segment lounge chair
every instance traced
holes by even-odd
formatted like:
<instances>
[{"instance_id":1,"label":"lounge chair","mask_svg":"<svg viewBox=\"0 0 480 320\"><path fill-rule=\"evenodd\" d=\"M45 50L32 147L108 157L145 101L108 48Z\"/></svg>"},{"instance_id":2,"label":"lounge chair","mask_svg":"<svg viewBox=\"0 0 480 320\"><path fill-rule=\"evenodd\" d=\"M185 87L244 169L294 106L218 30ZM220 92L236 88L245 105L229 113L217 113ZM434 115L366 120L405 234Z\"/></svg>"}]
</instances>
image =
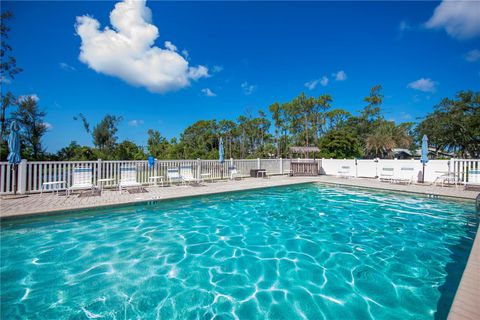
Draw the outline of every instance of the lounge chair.
<instances>
[{"instance_id":1,"label":"lounge chair","mask_svg":"<svg viewBox=\"0 0 480 320\"><path fill-rule=\"evenodd\" d=\"M194 183L198 184L200 181L193 176L193 173L192 166L181 166L180 169L180 174L181 178L185 184L189 184Z\"/></svg>"},{"instance_id":2,"label":"lounge chair","mask_svg":"<svg viewBox=\"0 0 480 320\"><path fill-rule=\"evenodd\" d=\"M378 178L381 181L388 181L392 182L395 176L394 174L395 172L393 167L382 167Z\"/></svg>"},{"instance_id":3,"label":"lounge chair","mask_svg":"<svg viewBox=\"0 0 480 320\"><path fill-rule=\"evenodd\" d=\"M172 185L172 183L184 183L184 182L179 172L178 168L174 168L170 169L167 169L167 178L170 185Z\"/></svg>"},{"instance_id":4,"label":"lounge chair","mask_svg":"<svg viewBox=\"0 0 480 320\"><path fill-rule=\"evenodd\" d=\"M468 178L466 179L464 183L465 185L465 189L471 188L472 187L476 189L476 188L480 188L480 169L478 170L469 170L467 174L468 174Z\"/></svg>"},{"instance_id":5,"label":"lounge chair","mask_svg":"<svg viewBox=\"0 0 480 320\"><path fill-rule=\"evenodd\" d=\"M351 173L351 167L346 165L343 166L341 166L337 172L337 174L339 177L348 178L355 176Z\"/></svg>"},{"instance_id":6,"label":"lounge chair","mask_svg":"<svg viewBox=\"0 0 480 320\"><path fill-rule=\"evenodd\" d=\"M122 189L125 189L134 187L139 188L141 187L141 182L140 184L137 180L137 174L136 167L130 166L128 167L121 167L120 170L120 177L119 190L121 193Z\"/></svg>"},{"instance_id":7,"label":"lounge chair","mask_svg":"<svg viewBox=\"0 0 480 320\"><path fill-rule=\"evenodd\" d=\"M393 180L394 183L402 183L411 184L413 181L415 173L415 171L413 167L401 167L400 169L394 177Z\"/></svg>"},{"instance_id":8,"label":"lounge chair","mask_svg":"<svg viewBox=\"0 0 480 320\"><path fill-rule=\"evenodd\" d=\"M95 190L95 186L92 182L93 176L93 172L91 167L82 168L78 167L73 169L72 178L72 185L67 188L67 196L71 195L72 192L76 190L86 190L90 189L93 195Z\"/></svg>"},{"instance_id":9,"label":"lounge chair","mask_svg":"<svg viewBox=\"0 0 480 320\"><path fill-rule=\"evenodd\" d=\"M436 171L436 173L438 173L442 174L437 177L436 178L433 182L436 187L439 184L441 184L442 188L445 184L452 184L457 185L457 184L460 180L460 178L457 173L451 172Z\"/></svg>"},{"instance_id":10,"label":"lounge chair","mask_svg":"<svg viewBox=\"0 0 480 320\"><path fill-rule=\"evenodd\" d=\"M241 180L241 176L240 174L236 168L235 166L231 166L233 167L228 167L230 179L233 180L237 179L235 178L240 178Z\"/></svg>"}]
</instances>

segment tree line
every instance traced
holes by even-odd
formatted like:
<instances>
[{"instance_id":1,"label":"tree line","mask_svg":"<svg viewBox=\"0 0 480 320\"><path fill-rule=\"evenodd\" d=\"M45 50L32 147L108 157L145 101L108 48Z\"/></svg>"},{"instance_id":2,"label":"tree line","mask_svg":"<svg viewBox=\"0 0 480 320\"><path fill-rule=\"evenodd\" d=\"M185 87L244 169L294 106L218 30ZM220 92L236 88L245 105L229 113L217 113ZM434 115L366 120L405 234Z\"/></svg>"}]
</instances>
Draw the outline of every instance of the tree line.
<instances>
[{"instance_id":1,"label":"tree line","mask_svg":"<svg viewBox=\"0 0 480 320\"><path fill-rule=\"evenodd\" d=\"M139 160L151 155L158 159L217 159L219 139L223 138L226 158L261 158L290 157L289 146L317 146L321 151L309 156L332 158L393 158L395 147L413 151L419 147L421 138L425 133L429 138L429 143L438 153L448 152L460 157L480 158L480 93L469 90L461 91L454 97L442 99L429 114L417 123L411 122L396 123L386 119L382 110L383 100L382 85L375 85L367 94L359 111L355 114L345 110L332 107L333 97L327 93L317 97L307 96L303 92L291 100L283 103L275 102L266 108L255 113L248 111L234 119L222 119L200 120L187 127L178 138L167 139L155 128L147 129L148 141L146 146L140 146L130 140L118 141L117 133L119 124L124 120L121 116L108 114L96 124L90 123L87 116L81 113L73 117L91 138L93 146L83 146L74 141L54 154L46 152L42 140L49 127L44 121L46 113L32 96L16 98L12 92L1 92L1 126L0 159L5 160L8 154L7 141L9 130L8 125L13 119L21 124L22 157L31 160ZM10 12L2 13L1 34L1 81L12 81L21 71L11 53L12 49L6 42L9 30L4 22L12 17Z\"/></svg>"}]
</instances>

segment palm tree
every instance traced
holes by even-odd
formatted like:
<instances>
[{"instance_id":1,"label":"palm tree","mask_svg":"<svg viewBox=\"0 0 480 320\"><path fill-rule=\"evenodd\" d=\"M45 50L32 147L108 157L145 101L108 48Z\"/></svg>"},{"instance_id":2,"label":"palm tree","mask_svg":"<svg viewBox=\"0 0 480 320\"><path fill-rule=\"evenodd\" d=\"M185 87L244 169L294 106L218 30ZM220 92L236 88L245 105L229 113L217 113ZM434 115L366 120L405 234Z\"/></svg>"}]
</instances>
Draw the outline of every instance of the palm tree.
<instances>
[{"instance_id":1,"label":"palm tree","mask_svg":"<svg viewBox=\"0 0 480 320\"><path fill-rule=\"evenodd\" d=\"M373 133L367 135L365 148L366 150L366 154L373 157L386 158L393 158L393 149L399 147L404 148L408 148L411 144L413 140L408 131L408 127L404 125L395 126L394 122L385 121L378 126Z\"/></svg>"}]
</instances>

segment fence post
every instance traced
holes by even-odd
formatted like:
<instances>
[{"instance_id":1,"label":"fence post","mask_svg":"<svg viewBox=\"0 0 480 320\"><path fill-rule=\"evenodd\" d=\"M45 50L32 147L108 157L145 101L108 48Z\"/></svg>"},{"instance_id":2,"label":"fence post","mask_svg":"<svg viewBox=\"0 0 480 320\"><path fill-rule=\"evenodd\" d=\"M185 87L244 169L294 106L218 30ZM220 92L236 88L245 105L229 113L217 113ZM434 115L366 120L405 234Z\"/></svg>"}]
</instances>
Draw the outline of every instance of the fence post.
<instances>
[{"instance_id":1,"label":"fence post","mask_svg":"<svg viewBox=\"0 0 480 320\"><path fill-rule=\"evenodd\" d=\"M230 166L233 167L234 166L234 162L233 158L230 158Z\"/></svg>"},{"instance_id":2,"label":"fence post","mask_svg":"<svg viewBox=\"0 0 480 320\"><path fill-rule=\"evenodd\" d=\"M27 160L23 158L18 166L18 176L17 174L18 179L17 184L17 192L21 194L25 194L26 193L27 175Z\"/></svg>"},{"instance_id":3,"label":"fence post","mask_svg":"<svg viewBox=\"0 0 480 320\"><path fill-rule=\"evenodd\" d=\"M102 175L101 164L102 166L102 161L101 159L97 159L97 181L102 178L101 173ZM98 186L98 183L97 184Z\"/></svg>"},{"instance_id":4,"label":"fence post","mask_svg":"<svg viewBox=\"0 0 480 320\"><path fill-rule=\"evenodd\" d=\"M358 178L358 162L356 158L354 159L355 163L355 178Z\"/></svg>"},{"instance_id":5,"label":"fence post","mask_svg":"<svg viewBox=\"0 0 480 320\"><path fill-rule=\"evenodd\" d=\"M197 177L195 178L200 179L201 175L201 164L202 160L199 158L197 158Z\"/></svg>"},{"instance_id":6,"label":"fence post","mask_svg":"<svg viewBox=\"0 0 480 320\"><path fill-rule=\"evenodd\" d=\"M260 163L260 158L257 158L257 169L260 169L261 164Z\"/></svg>"},{"instance_id":7,"label":"fence post","mask_svg":"<svg viewBox=\"0 0 480 320\"><path fill-rule=\"evenodd\" d=\"M280 164L279 168L280 166L280 172L279 172L281 176L283 173L283 161L282 157L279 158Z\"/></svg>"}]
</instances>

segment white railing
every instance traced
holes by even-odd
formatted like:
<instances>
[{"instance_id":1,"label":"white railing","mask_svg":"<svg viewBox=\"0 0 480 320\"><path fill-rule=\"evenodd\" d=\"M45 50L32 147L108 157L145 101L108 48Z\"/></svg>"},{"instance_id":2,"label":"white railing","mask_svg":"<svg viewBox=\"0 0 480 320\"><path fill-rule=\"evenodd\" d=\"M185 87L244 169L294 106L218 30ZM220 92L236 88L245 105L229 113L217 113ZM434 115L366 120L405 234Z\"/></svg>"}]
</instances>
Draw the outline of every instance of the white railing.
<instances>
[{"instance_id":1,"label":"white railing","mask_svg":"<svg viewBox=\"0 0 480 320\"><path fill-rule=\"evenodd\" d=\"M117 186L120 178L120 167L136 167L137 181L143 184L148 184L151 176L166 176L167 169L191 166L194 177L201 178L201 173L209 173L208 179L214 179L229 178L229 167L235 167L241 176L250 176L250 169L266 169L269 175L282 174L281 165L289 161L284 159L226 159L222 165L216 160L198 160L155 160L154 166L150 166L147 160L135 161L105 161L101 160L93 161L29 161L23 160L16 168L16 174L12 170L13 166L6 162L0 162L0 194L10 194L14 192L14 181L17 181L17 193L34 193L54 187L63 190L72 184L72 173L74 168L91 168L93 172L93 183L98 184L98 179L106 179L103 185L107 187ZM45 183L63 180L64 184L52 186Z\"/></svg>"},{"instance_id":2,"label":"white railing","mask_svg":"<svg viewBox=\"0 0 480 320\"><path fill-rule=\"evenodd\" d=\"M132 166L136 168L137 174L137 181L143 184L148 184L150 176L166 176L167 169L185 166L191 166L195 177L200 178L201 174L208 173L212 179L228 178L229 174L229 167L235 167L241 176L249 176L252 169L266 169L269 175L283 174L289 172L291 161L306 161L314 159L227 159L222 165L216 160L156 160L154 165L150 166L147 160L137 161L35 161L31 162L24 160L16 167L16 173L12 171L13 166L5 162L0 162L0 194L10 194L14 192L14 181L16 181L16 188L18 193L31 193L40 192L44 183L56 181L64 181L63 189L72 184L72 175L73 169L79 167L93 169L93 183L98 184L98 179L109 179L103 185L109 187L118 185L120 176L120 168L126 166ZM414 168L416 180L421 181L423 167L419 160L385 160L381 159L369 160L343 159L319 159L318 164L320 174L337 175L342 166L350 166L353 176L363 178L376 178L383 167L391 167L398 170L406 166ZM455 175L460 183L468 182L469 171L480 170L480 159L451 159L449 160L430 160L425 166L425 182L434 182L439 176L447 174ZM49 186L47 184L44 189L48 190Z\"/></svg>"},{"instance_id":3,"label":"white railing","mask_svg":"<svg viewBox=\"0 0 480 320\"><path fill-rule=\"evenodd\" d=\"M469 182L469 172L474 171L480 170L480 159L452 159L452 164L450 170L452 171L454 175L458 177L459 181L464 183Z\"/></svg>"}]
</instances>

